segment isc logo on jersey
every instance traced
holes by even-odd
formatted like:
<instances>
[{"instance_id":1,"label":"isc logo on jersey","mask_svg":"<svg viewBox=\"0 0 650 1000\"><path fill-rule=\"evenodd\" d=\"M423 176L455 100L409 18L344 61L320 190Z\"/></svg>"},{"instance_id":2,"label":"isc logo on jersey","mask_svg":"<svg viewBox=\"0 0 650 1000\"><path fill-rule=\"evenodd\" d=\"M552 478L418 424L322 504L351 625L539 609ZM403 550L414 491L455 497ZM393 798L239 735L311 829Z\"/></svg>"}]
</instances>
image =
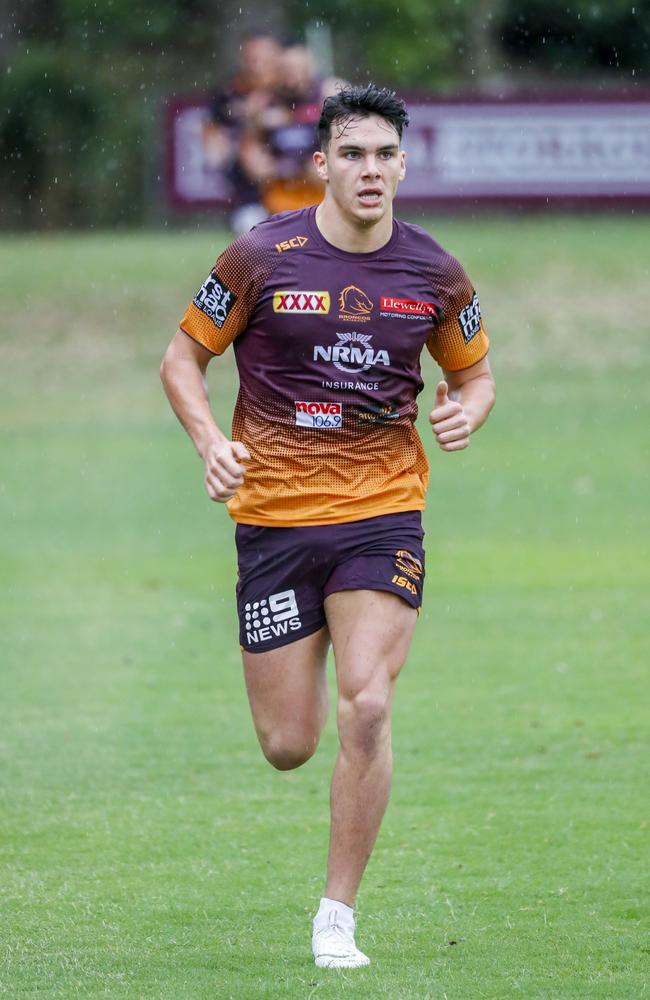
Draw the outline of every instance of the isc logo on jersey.
<instances>
[{"instance_id":1,"label":"isc logo on jersey","mask_svg":"<svg viewBox=\"0 0 650 1000\"><path fill-rule=\"evenodd\" d=\"M277 251L281 253L291 249L300 249L308 242L308 238L303 236L297 236L280 242L275 245Z\"/></svg>"},{"instance_id":2,"label":"isc logo on jersey","mask_svg":"<svg viewBox=\"0 0 650 1000\"><path fill-rule=\"evenodd\" d=\"M337 429L343 426L342 407L341 402L295 401L296 426L321 429Z\"/></svg>"},{"instance_id":3,"label":"isc logo on jersey","mask_svg":"<svg viewBox=\"0 0 650 1000\"><path fill-rule=\"evenodd\" d=\"M328 314L330 307L330 296L328 291L292 291L276 290L273 295L273 312L284 314L294 313L303 314Z\"/></svg>"},{"instance_id":4,"label":"isc logo on jersey","mask_svg":"<svg viewBox=\"0 0 650 1000\"><path fill-rule=\"evenodd\" d=\"M246 639L247 645L262 643L291 631L298 631L302 627L294 589L285 591L270 595L267 599L247 603L244 607L244 616Z\"/></svg>"}]
</instances>

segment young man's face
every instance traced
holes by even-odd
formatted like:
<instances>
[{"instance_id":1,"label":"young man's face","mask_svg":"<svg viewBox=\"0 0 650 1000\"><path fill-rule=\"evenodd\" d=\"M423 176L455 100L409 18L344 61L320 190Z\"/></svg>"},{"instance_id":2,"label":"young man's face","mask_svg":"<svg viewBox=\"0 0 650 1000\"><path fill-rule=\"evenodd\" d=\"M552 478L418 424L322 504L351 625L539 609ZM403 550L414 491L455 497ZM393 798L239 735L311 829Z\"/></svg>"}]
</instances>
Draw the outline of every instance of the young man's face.
<instances>
[{"instance_id":1,"label":"young man's face","mask_svg":"<svg viewBox=\"0 0 650 1000\"><path fill-rule=\"evenodd\" d=\"M314 160L319 174L327 183L327 197L333 199L342 215L355 224L373 226L391 212L392 203L399 183L405 175L405 153L399 149L399 137L394 127L382 117L373 114L367 117L354 117L332 124L330 141L326 149L315 153Z\"/></svg>"}]
</instances>

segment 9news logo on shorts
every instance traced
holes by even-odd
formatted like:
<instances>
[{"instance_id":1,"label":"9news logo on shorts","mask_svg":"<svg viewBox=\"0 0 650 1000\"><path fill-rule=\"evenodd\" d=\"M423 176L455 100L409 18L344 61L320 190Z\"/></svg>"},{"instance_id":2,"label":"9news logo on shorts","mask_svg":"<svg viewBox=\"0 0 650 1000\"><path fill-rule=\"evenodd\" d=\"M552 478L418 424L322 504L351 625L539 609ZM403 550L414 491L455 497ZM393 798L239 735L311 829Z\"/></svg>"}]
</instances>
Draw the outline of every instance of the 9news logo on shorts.
<instances>
[{"instance_id":1,"label":"9news logo on shorts","mask_svg":"<svg viewBox=\"0 0 650 1000\"><path fill-rule=\"evenodd\" d=\"M276 593L258 601L248 602L244 605L243 613L247 645L263 643L292 631L297 631L302 627L294 589Z\"/></svg>"}]
</instances>

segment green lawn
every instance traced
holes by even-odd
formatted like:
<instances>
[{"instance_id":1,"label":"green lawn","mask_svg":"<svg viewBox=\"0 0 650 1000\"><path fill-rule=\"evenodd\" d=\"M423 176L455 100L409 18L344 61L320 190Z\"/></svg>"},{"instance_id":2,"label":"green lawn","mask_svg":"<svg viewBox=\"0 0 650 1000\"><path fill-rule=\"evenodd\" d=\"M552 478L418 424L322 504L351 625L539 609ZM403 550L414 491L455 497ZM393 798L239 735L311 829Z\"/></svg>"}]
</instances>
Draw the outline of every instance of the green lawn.
<instances>
[{"instance_id":1,"label":"green lawn","mask_svg":"<svg viewBox=\"0 0 650 1000\"><path fill-rule=\"evenodd\" d=\"M369 970L319 972L310 961L310 919L322 889L328 829L328 784L337 741L332 719L316 758L298 772L279 774L264 763L256 744L241 678L233 595L235 566L231 521L203 494L201 466L166 405L157 377L158 360L183 310L226 238L221 232L6 238L0 244L2 315L0 365L0 998L194 1000L314 998L430 1000L638 1000L650 994L650 742L648 738L650 415L650 218L498 218L431 224L439 239L463 260L481 296L499 388L497 408L466 454L445 455L431 448L432 482L426 516L428 569L425 607L395 701L395 792L359 898L359 945L373 957ZM211 365L211 391L218 418L226 425L235 390L231 358ZM425 358L423 412L431 400L438 372Z\"/></svg>"}]
</instances>

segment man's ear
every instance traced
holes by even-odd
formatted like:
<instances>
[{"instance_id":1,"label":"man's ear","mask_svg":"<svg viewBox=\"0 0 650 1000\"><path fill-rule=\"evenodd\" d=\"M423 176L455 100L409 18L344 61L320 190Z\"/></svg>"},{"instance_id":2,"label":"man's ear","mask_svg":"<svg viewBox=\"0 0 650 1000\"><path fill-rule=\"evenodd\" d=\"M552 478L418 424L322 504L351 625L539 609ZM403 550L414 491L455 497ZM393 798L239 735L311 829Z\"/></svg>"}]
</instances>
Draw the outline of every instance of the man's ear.
<instances>
[{"instance_id":1,"label":"man's ear","mask_svg":"<svg viewBox=\"0 0 650 1000\"><path fill-rule=\"evenodd\" d=\"M327 161L324 153L320 150L313 152L313 160L319 177L324 181L328 181L327 168Z\"/></svg>"}]
</instances>

